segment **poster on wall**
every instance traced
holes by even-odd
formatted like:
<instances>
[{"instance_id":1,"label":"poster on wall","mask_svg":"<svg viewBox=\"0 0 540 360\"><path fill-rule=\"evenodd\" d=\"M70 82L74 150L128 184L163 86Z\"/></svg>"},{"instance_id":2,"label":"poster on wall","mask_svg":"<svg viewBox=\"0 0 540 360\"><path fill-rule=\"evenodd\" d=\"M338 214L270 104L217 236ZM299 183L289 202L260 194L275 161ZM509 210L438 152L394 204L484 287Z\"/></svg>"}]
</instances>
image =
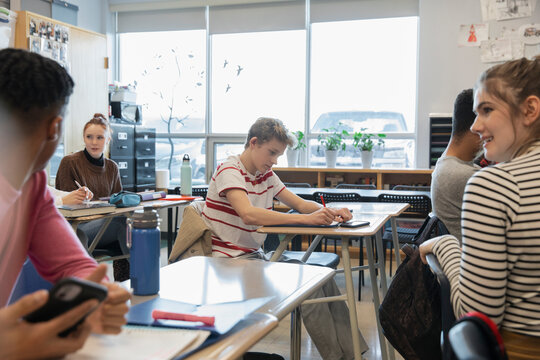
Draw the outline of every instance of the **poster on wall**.
<instances>
[{"instance_id":1,"label":"poster on wall","mask_svg":"<svg viewBox=\"0 0 540 360\"><path fill-rule=\"evenodd\" d=\"M531 3L536 0L496 0L496 20L505 20L526 17L530 17L532 14L532 5Z\"/></svg>"},{"instance_id":2,"label":"poster on wall","mask_svg":"<svg viewBox=\"0 0 540 360\"><path fill-rule=\"evenodd\" d=\"M524 44L531 45L539 44L540 42L540 24L525 24L520 27L518 31L520 38L520 39Z\"/></svg>"},{"instance_id":3,"label":"poster on wall","mask_svg":"<svg viewBox=\"0 0 540 360\"><path fill-rule=\"evenodd\" d=\"M485 63L498 62L506 61L512 59L512 43L510 39L500 39L494 40L483 41L480 48L481 52L481 61Z\"/></svg>"},{"instance_id":4,"label":"poster on wall","mask_svg":"<svg viewBox=\"0 0 540 360\"><path fill-rule=\"evenodd\" d=\"M458 40L458 46L462 47L467 46L469 47L480 46L481 42L488 40L489 36L489 24L467 24L465 25L460 25L459 35Z\"/></svg>"}]
</instances>

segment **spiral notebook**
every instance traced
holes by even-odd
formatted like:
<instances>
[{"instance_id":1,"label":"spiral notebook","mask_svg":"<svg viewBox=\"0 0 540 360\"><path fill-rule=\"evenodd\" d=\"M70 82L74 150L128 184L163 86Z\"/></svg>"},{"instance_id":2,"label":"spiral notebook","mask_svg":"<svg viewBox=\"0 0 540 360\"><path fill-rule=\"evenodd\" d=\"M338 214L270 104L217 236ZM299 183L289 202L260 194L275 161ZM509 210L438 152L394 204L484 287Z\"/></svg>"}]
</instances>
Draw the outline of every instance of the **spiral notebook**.
<instances>
[{"instance_id":1,"label":"spiral notebook","mask_svg":"<svg viewBox=\"0 0 540 360\"><path fill-rule=\"evenodd\" d=\"M66 359L73 360L89 360L93 359L108 360L124 359L139 360L144 360L173 359L184 354L186 354L202 345L210 335L210 331L138 326L132 326L128 325L123 327L122 332L117 335L100 335L92 334L87 340L82 349L66 357Z\"/></svg>"}]
</instances>

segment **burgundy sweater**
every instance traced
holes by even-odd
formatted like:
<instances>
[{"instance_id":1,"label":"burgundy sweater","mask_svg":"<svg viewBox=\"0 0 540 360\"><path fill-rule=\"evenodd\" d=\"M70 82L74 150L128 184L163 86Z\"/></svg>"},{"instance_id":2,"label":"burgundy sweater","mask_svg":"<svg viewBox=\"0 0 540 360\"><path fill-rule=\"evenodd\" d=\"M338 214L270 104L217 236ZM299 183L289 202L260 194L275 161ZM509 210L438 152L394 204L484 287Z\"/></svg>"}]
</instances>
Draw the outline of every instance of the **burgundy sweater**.
<instances>
[{"instance_id":1,"label":"burgundy sweater","mask_svg":"<svg viewBox=\"0 0 540 360\"><path fill-rule=\"evenodd\" d=\"M94 194L94 201L101 197L106 197L122 190L119 171L116 163L110 159L104 158L104 163L102 167L91 163L86 157L83 151L81 151L66 156L62 159L57 173L55 186L57 190L72 191L78 189L75 180L83 186L87 186Z\"/></svg>"}]
</instances>

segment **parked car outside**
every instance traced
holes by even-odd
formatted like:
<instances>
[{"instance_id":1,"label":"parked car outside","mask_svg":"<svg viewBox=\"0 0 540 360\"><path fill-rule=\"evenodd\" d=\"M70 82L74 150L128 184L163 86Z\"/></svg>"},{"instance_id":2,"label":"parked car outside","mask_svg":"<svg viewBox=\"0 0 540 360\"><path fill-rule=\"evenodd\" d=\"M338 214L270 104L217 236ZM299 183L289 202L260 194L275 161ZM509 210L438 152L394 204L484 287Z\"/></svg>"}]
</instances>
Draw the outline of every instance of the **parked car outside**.
<instances>
[{"instance_id":1,"label":"parked car outside","mask_svg":"<svg viewBox=\"0 0 540 360\"><path fill-rule=\"evenodd\" d=\"M311 133L321 133L323 129L327 129L334 128L338 131L346 130L352 136L353 132L366 131L372 133L403 133L407 132L407 126L404 118L401 113L388 111L335 111L321 114L311 129ZM403 168L412 167L413 140L398 140L386 139L384 147L374 147L373 167L386 168ZM347 140L347 150L338 152L337 166L350 167L358 167L362 166L360 154L352 147L352 140ZM322 167L326 166L324 148L320 146L317 140L312 139L310 143L309 165L314 166L318 166Z\"/></svg>"}]
</instances>

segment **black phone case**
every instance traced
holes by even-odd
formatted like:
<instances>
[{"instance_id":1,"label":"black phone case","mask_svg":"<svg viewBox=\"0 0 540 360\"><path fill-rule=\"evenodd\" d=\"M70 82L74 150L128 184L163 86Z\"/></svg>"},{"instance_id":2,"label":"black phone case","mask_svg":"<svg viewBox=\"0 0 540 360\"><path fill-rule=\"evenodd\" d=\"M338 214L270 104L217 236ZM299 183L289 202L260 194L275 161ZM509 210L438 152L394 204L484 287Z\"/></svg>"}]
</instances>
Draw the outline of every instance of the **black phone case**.
<instances>
[{"instance_id":1,"label":"black phone case","mask_svg":"<svg viewBox=\"0 0 540 360\"><path fill-rule=\"evenodd\" d=\"M49 293L49 299L42 307L29 314L24 317L25 320L32 323L46 321L52 319L90 299L95 299L101 302L106 298L108 292L106 287L102 285L93 282L75 278L68 278L62 279L52 287ZM84 320L91 311L73 326L57 335L64 337L76 329ZM77 293L70 295L68 293L70 290Z\"/></svg>"},{"instance_id":2,"label":"black phone case","mask_svg":"<svg viewBox=\"0 0 540 360\"><path fill-rule=\"evenodd\" d=\"M354 220L350 220L352 221L342 223L341 222L340 227L353 228L365 226L367 226L371 223L368 221Z\"/></svg>"}]
</instances>

